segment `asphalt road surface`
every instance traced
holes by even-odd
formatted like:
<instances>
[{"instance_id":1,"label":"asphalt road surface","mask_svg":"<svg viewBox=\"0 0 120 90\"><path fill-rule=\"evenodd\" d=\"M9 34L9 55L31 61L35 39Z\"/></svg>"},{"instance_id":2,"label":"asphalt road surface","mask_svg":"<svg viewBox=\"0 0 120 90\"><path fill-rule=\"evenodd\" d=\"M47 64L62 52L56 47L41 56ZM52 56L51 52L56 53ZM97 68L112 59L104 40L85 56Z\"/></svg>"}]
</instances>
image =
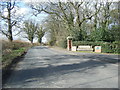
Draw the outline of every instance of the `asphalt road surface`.
<instances>
[{"instance_id":1,"label":"asphalt road surface","mask_svg":"<svg viewBox=\"0 0 120 90\"><path fill-rule=\"evenodd\" d=\"M20 61L10 76L7 81L3 86L3 88L118 88L118 64L115 62L118 60L118 56L116 55L95 54L93 53L86 53L70 52L61 50L57 50L53 49L43 46L37 46L28 50L27 54L25 56L22 61ZM106 62L109 61L111 62Z\"/></svg>"}]
</instances>

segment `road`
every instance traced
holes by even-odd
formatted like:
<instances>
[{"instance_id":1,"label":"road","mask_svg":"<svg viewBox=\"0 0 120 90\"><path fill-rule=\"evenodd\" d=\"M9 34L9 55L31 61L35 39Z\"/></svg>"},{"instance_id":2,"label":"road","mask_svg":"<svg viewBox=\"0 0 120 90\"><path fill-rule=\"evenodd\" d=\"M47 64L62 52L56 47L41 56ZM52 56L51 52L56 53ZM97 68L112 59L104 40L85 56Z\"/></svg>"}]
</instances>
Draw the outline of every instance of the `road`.
<instances>
[{"instance_id":1,"label":"road","mask_svg":"<svg viewBox=\"0 0 120 90\"><path fill-rule=\"evenodd\" d=\"M119 58L118 57L117 55L94 54L95 53L78 53L61 50L57 50L52 48L50 48L43 46L37 46L28 50L27 54L25 56L22 61L20 61L10 76L7 81L3 86L3 88L118 88L118 64L116 63L110 63L106 62L107 60L111 61L115 61Z\"/></svg>"}]
</instances>

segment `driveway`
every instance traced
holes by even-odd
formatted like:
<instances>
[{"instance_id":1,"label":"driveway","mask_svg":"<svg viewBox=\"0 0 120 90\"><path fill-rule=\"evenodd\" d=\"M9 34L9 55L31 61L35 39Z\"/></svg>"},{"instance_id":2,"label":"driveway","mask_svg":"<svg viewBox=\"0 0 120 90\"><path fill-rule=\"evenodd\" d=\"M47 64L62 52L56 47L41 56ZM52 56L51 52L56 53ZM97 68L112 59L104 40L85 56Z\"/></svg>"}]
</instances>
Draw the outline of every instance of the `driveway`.
<instances>
[{"instance_id":1,"label":"driveway","mask_svg":"<svg viewBox=\"0 0 120 90\"><path fill-rule=\"evenodd\" d=\"M28 50L28 51L24 58L18 64L10 76L7 81L3 86L5 88L118 88L118 62L117 64L118 56L116 55L95 54L93 53L85 53L71 52L60 50L52 49L48 47L44 46L37 46Z\"/></svg>"}]
</instances>

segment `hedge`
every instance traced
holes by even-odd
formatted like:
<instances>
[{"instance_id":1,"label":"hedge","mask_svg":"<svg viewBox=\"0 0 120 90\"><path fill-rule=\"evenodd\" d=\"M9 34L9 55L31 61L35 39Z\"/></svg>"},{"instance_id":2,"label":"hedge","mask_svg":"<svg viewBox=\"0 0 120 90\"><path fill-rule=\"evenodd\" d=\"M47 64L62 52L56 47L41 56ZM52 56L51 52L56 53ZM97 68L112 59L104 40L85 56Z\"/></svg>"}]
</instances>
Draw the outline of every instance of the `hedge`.
<instances>
[{"instance_id":1,"label":"hedge","mask_svg":"<svg viewBox=\"0 0 120 90\"><path fill-rule=\"evenodd\" d=\"M99 41L95 42L83 41L73 41L73 45L75 46L84 45L89 45L93 47L94 49L94 46L102 46L102 52L105 53L120 53L120 47L119 49L120 41L111 42L107 42Z\"/></svg>"}]
</instances>

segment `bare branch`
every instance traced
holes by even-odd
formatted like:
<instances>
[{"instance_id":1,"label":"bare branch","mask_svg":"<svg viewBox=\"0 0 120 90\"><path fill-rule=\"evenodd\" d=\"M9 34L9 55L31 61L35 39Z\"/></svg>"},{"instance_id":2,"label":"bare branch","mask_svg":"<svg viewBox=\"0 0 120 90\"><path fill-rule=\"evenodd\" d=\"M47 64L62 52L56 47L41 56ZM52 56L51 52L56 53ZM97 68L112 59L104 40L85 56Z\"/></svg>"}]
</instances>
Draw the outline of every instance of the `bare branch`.
<instances>
[{"instance_id":1,"label":"bare branch","mask_svg":"<svg viewBox=\"0 0 120 90\"><path fill-rule=\"evenodd\" d=\"M7 38L9 35L9 34L4 32L3 30L1 31L3 35L4 34Z\"/></svg>"},{"instance_id":2,"label":"bare branch","mask_svg":"<svg viewBox=\"0 0 120 90\"><path fill-rule=\"evenodd\" d=\"M22 31L21 29L20 31L15 34L14 36L15 36L19 35Z\"/></svg>"},{"instance_id":3,"label":"bare branch","mask_svg":"<svg viewBox=\"0 0 120 90\"><path fill-rule=\"evenodd\" d=\"M12 23L11 27L12 25L12 27L16 25L17 23L18 22L14 20Z\"/></svg>"},{"instance_id":4,"label":"bare branch","mask_svg":"<svg viewBox=\"0 0 120 90\"><path fill-rule=\"evenodd\" d=\"M14 1L12 6L11 9L12 10L13 9L15 5L15 1Z\"/></svg>"},{"instance_id":5,"label":"bare branch","mask_svg":"<svg viewBox=\"0 0 120 90\"><path fill-rule=\"evenodd\" d=\"M1 18L6 19L7 19L9 18L1 15Z\"/></svg>"}]
</instances>

